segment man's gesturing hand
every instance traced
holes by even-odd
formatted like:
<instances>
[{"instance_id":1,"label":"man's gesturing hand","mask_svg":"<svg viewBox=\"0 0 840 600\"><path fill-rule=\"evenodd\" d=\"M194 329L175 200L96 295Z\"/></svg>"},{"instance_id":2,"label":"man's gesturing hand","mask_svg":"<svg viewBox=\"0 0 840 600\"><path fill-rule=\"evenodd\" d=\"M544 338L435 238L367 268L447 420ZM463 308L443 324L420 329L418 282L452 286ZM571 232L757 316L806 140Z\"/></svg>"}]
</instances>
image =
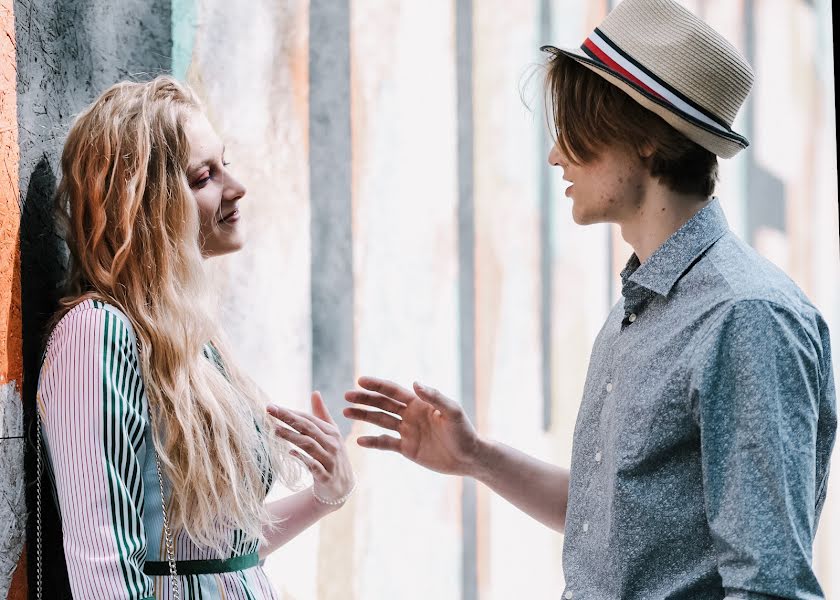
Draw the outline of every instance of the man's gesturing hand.
<instances>
[{"instance_id":1,"label":"man's gesturing hand","mask_svg":"<svg viewBox=\"0 0 840 600\"><path fill-rule=\"evenodd\" d=\"M397 452L420 465L441 473L475 476L480 445L480 439L474 427L458 404L435 390L415 383L412 392L392 382L372 377L361 377L358 382L362 389L350 391L345 394L346 400L356 405L368 406L378 410L355 407L348 407L342 412L347 418L367 422L398 433L399 437L387 434L359 437L357 443L363 447Z\"/></svg>"}]
</instances>

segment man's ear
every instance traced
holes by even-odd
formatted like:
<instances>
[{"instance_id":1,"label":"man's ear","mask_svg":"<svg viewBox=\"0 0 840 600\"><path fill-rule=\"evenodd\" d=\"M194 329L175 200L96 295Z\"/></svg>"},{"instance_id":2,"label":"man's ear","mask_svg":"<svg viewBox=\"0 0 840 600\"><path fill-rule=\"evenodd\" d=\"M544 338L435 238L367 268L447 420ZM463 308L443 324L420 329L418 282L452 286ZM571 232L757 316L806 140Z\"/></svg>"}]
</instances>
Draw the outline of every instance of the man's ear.
<instances>
[{"instance_id":1,"label":"man's ear","mask_svg":"<svg viewBox=\"0 0 840 600\"><path fill-rule=\"evenodd\" d=\"M646 160L650 158L654 153L656 149L655 145L651 142L649 140L645 140L637 145L637 150L639 155L641 159Z\"/></svg>"}]
</instances>

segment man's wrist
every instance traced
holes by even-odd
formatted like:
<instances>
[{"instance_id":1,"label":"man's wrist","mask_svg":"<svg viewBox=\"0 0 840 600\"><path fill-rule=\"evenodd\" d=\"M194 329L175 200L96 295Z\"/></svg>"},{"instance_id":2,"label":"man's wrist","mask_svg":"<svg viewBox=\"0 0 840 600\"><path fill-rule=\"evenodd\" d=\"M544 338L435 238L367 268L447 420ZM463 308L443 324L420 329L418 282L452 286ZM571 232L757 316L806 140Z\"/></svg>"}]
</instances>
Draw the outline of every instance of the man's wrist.
<instances>
[{"instance_id":1,"label":"man's wrist","mask_svg":"<svg viewBox=\"0 0 840 600\"><path fill-rule=\"evenodd\" d=\"M476 445L469 476L486 484L492 479L494 471L493 467L496 463L497 445L495 441L479 436Z\"/></svg>"}]
</instances>

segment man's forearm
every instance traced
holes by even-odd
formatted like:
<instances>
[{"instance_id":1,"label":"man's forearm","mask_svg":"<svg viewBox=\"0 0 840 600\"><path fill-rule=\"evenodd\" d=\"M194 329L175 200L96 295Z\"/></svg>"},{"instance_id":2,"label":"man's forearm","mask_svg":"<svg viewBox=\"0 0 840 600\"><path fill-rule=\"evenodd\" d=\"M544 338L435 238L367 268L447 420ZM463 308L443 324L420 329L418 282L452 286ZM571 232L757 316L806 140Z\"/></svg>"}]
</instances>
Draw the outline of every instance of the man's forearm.
<instances>
[{"instance_id":1,"label":"man's forearm","mask_svg":"<svg viewBox=\"0 0 840 600\"><path fill-rule=\"evenodd\" d=\"M569 470L543 461L498 442L481 440L472 476L483 483L517 507L548 527L560 532L564 530L568 497L569 479Z\"/></svg>"}]
</instances>

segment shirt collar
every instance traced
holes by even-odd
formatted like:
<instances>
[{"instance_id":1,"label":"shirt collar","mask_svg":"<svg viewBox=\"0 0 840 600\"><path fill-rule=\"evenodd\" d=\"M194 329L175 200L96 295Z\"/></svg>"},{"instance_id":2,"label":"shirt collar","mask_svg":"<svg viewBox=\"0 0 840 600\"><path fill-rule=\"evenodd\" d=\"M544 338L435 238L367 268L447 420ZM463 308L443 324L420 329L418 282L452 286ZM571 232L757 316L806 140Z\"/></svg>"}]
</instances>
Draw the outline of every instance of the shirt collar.
<instances>
[{"instance_id":1,"label":"shirt collar","mask_svg":"<svg viewBox=\"0 0 840 600\"><path fill-rule=\"evenodd\" d=\"M674 285L705 251L728 231L728 224L718 199L715 197L678 230L641 265L635 253L631 256L621 275L624 288L628 288L628 281L637 284L666 298Z\"/></svg>"}]
</instances>

